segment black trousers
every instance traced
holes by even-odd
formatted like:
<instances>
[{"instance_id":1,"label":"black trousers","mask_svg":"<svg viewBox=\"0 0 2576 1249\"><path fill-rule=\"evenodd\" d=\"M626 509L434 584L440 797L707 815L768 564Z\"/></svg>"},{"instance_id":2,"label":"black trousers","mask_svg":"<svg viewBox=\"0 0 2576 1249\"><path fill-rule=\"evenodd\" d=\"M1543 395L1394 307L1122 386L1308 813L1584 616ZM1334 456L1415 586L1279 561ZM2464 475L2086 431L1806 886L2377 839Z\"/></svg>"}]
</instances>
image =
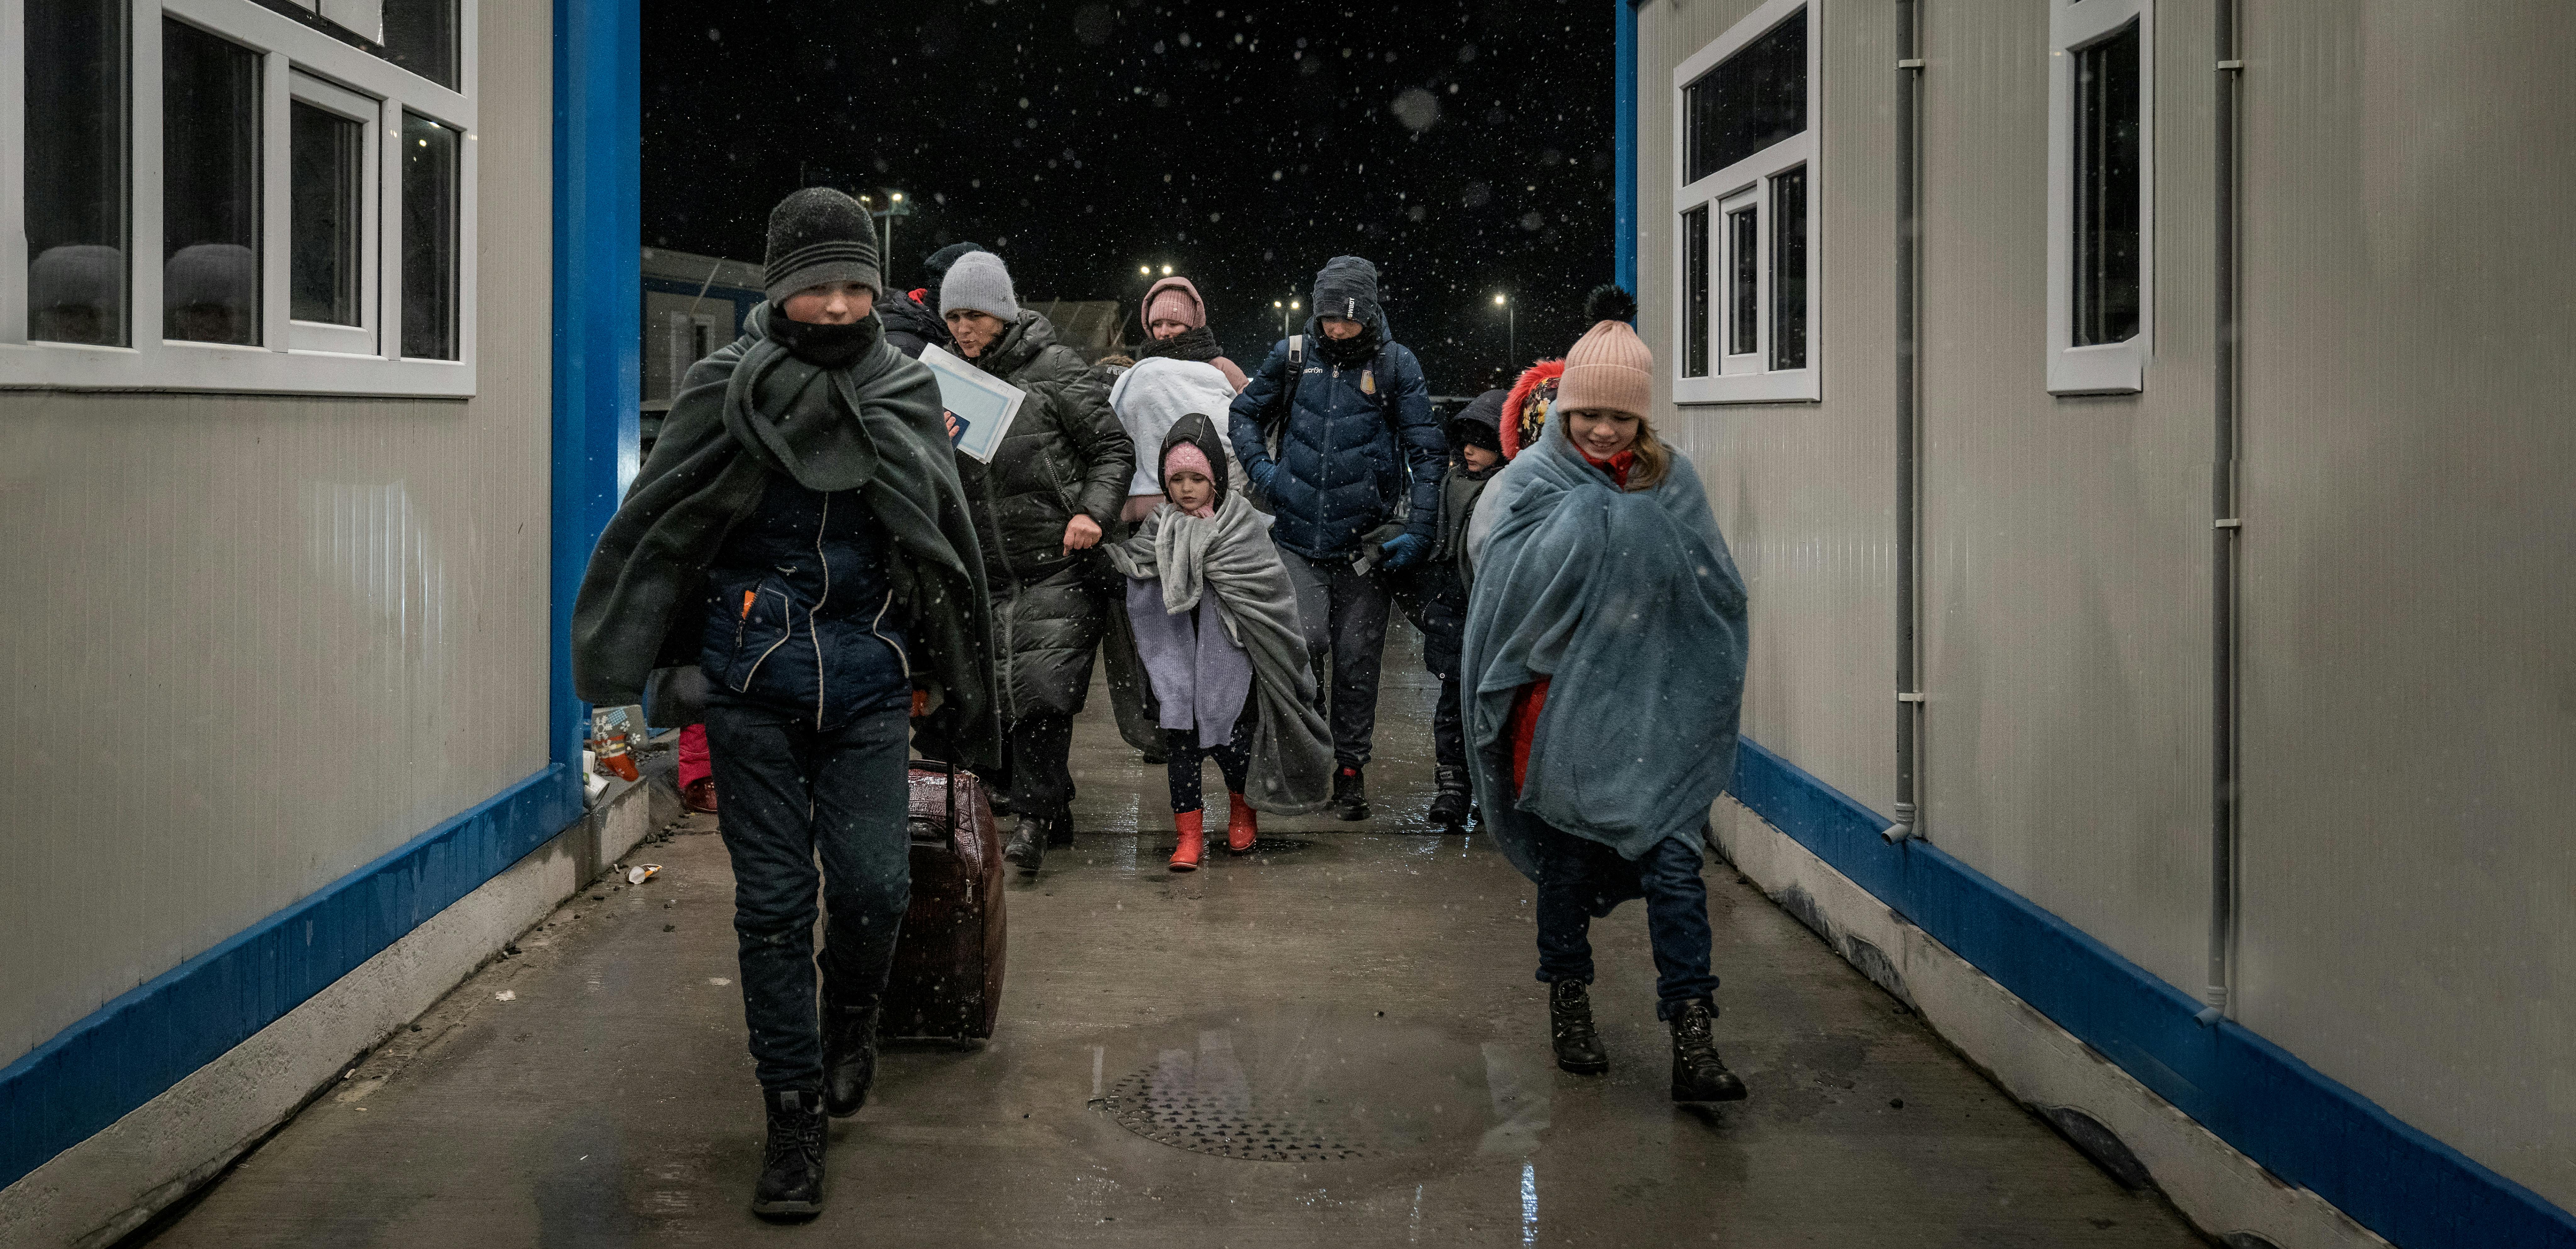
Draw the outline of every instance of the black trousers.
<instances>
[{"instance_id":1,"label":"black trousers","mask_svg":"<svg viewBox=\"0 0 2576 1249\"><path fill-rule=\"evenodd\" d=\"M1176 815L1204 809L1202 759L1214 758L1230 793L1242 793L1247 783L1250 750L1257 719L1257 691L1247 692L1244 706L1225 745L1202 748L1197 729L1162 729L1172 810Z\"/></svg>"},{"instance_id":2,"label":"black trousers","mask_svg":"<svg viewBox=\"0 0 2576 1249\"><path fill-rule=\"evenodd\" d=\"M860 716L841 731L818 732L810 716L724 698L709 703L705 719L718 789L723 797L721 832L736 877L735 922L749 1046L763 1088L820 1091L822 1070L815 967L820 961L827 1004L855 1007L873 1006L883 991L909 900L908 718L902 706ZM814 940L818 887L829 915L826 943L818 961Z\"/></svg>"},{"instance_id":3,"label":"black trousers","mask_svg":"<svg viewBox=\"0 0 2576 1249\"><path fill-rule=\"evenodd\" d=\"M1006 728L1006 745L1013 811L1056 822L1066 818L1076 789L1068 765L1074 717L1064 713L1040 712L1025 716Z\"/></svg>"},{"instance_id":4,"label":"black trousers","mask_svg":"<svg viewBox=\"0 0 2576 1249\"><path fill-rule=\"evenodd\" d=\"M1282 548L1280 554L1297 597L1300 622L1321 688L1329 691L1329 721L1337 766L1353 768L1365 766L1371 756L1390 594L1376 575L1355 572L1345 557L1309 558Z\"/></svg>"},{"instance_id":5,"label":"black trousers","mask_svg":"<svg viewBox=\"0 0 2576 1249\"><path fill-rule=\"evenodd\" d=\"M1414 622L1424 635L1425 668L1441 682L1433 723L1435 762L1441 768L1464 769L1468 764L1463 725L1461 667L1467 596L1452 574L1438 592L1424 599Z\"/></svg>"}]
</instances>

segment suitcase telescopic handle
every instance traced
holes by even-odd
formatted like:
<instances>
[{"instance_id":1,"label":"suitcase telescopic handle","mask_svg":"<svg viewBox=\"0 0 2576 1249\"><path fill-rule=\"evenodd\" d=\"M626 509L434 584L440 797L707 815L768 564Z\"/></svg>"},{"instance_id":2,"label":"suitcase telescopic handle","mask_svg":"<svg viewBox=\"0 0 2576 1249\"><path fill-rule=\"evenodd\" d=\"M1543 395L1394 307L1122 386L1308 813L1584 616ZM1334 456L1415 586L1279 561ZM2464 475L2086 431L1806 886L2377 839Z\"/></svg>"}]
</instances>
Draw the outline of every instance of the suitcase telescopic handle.
<instances>
[{"instance_id":1,"label":"suitcase telescopic handle","mask_svg":"<svg viewBox=\"0 0 2576 1249\"><path fill-rule=\"evenodd\" d=\"M945 769L946 783L945 806L946 829L949 836L954 838L955 820L957 765L952 761L936 761L924 759L915 761L926 764L934 763Z\"/></svg>"}]
</instances>

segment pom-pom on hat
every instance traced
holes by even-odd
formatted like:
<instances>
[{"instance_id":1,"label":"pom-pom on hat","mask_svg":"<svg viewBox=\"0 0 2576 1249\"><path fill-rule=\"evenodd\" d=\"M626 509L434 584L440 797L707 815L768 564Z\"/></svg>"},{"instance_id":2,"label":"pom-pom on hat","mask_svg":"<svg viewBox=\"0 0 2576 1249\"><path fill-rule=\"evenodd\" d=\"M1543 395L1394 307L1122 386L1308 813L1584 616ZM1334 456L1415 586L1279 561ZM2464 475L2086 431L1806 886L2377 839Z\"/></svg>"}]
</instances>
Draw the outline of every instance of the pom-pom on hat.
<instances>
[{"instance_id":1,"label":"pom-pom on hat","mask_svg":"<svg viewBox=\"0 0 2576 1249\"><path fill-rule=\"evenodd\" d=\"M1615 286L1598 287L1587 300L1587 312L1598 316L1595 324L1567 353L1554 407L1563 410L1608 410L1644 418L1651 403L1652 352L1623 317L1635 315L1634 299Z\"/></svg>"},{"instance_id":2,"label":"pom-pom on hat","mask_svg":"<svg viewBox=\"0 0 2576 1249\"><path fill-rule=\"evenodd\" d=\"M809 187L791 193L775 207L769 219L764 269L764 296L774 304L801 290L826 283L858 282L882 293L875 224L865 209L845 193L826 187Z\"/></svg>"}]
</instances>

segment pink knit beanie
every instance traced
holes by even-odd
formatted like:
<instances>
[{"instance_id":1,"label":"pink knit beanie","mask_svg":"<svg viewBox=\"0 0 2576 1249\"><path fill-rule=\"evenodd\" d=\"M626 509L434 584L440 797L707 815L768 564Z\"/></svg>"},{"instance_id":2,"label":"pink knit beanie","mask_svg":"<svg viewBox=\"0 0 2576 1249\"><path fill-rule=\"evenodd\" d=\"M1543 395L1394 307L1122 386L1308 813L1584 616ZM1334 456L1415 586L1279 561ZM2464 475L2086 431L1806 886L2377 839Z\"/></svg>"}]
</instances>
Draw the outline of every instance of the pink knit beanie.
<instances>
[{"instance_id":1,"label":"pink knit beanie","mask_svg":"<svg viewBox=\"0 0 2576 1249\"><path fill-rule=\"evenodd\" d=\"M1646 418L1650 404L1653 355L1634 329L1623 320L1603 320L1595 324L1568 352L1552 411L1609 410Z\"/></svg>"},{"instance_id":2,"label":"pink knit beanie","mask_svg":"<svg viewBox=\"0 0 2576 1249\"><path fill-rule=\"evenodd\" d=\"M1146 297L1144 307L1144 323L1148 328L1156 318L1158 310L1166 311L1170 318L1180 320L1191 328L1202 328L1206 323L1204 303L1192 282L1184 277L1166 277L1153 284Z\"/></svg>"},{"instance_id":3,"label":"pink knit beanie","mask_svg":"<svg viewBox=\"0 0 2576 1249\"><path fill-rule=\"evenodd\" d=\"M1174 445L1166 452L1163 470L1166 481L1174 472L1193 471L1214 482L1216 477L1209 459L1205 453L1196 443L1182 442ZM1204 517L1215 514L1212 505L1190 514Z\"/></svg>"}]
</instances>

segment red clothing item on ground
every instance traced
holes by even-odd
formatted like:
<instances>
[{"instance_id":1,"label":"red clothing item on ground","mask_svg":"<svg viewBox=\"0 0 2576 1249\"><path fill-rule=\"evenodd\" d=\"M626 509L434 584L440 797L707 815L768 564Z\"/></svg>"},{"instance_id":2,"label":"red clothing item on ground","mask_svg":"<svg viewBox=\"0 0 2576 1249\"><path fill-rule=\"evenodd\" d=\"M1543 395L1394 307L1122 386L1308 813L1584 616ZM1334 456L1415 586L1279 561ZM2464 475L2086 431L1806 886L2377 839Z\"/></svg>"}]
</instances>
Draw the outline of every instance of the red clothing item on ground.
<instances>
[{"instance_id":1,"label":"red clothing item on ground","mask_svg":"<svg viewBox=\"0 0 2576 1249\"><path fill-rule=\"evenodd\" d=\"M1551 678L1542 678L1521 688L1516 694L1506 721L1505 736L1511 751L1513 791L1516 796L1525 790L1529 757L1539 716L1543 709L1551 682ZM1605 462L1584 454L1586 461L1611 476L1621 488L1625 488L1636 458L1634 450L1620 451Z\"/></svg>"},{"instance_id":2,"label":"red clothing item on ground","mask_svg":"<svg viewBox=\"0 0 2576 1249\"><path fill-rule=\"evenodd\" d=\"M691 724L682 729L677 742L677 785L684 790L697 781L713 776L706 729L703 724Z\"/></svg>"}]
</instances>

